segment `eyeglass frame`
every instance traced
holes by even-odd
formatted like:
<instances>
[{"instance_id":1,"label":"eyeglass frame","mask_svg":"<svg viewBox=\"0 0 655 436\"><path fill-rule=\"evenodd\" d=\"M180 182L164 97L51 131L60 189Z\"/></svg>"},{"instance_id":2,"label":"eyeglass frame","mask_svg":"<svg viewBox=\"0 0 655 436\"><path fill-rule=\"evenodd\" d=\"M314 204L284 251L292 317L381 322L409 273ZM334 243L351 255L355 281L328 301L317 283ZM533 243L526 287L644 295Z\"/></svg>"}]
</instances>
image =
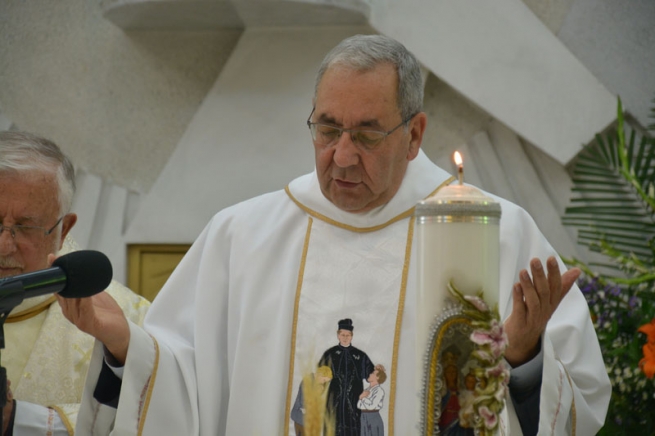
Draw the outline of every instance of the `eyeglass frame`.
<instances>
[{"instance_id":1,"label":"eyeglass frame","mask_svg":"<svg viewBox=\"0 0 655 436\"><path fill-rule=\"evenodd\" d=\"M28 229L40 229L44 231L44 237L49 236L62 221L66 214L60 217L54 225L47 231L45 227L39 226L34 226L18 225L6 226L0 223L0 237L6 228L14 241L15 241L16 237L16 232L15 228L18 227L19 229L23 228Z\"/></svg>"},{"instance_id":2,"label":"eyeglass frame","mask_svg":"<svg viewBox=\"0 0 655 436\"><path fill-rule=\"evenodd\" d=\"M351 136L351 141L356 144L358 144L368 150L375 150L388 136L407 123L418 114L418 112L408 117L395 127L388 131L370 130L366 129L354 128L347 129L323 123L311 122L311 118L315 110L315 106L314 106L306 122L307 125L310 130L310 134L314 142L317 142L312 133L312 126L320 125L332 128L340 132L336 142L330 146L334 145L340 139L344 132L348 132ZM352 132L371 132L380 133L384 135L375 145L371 147L361 144L353 139ZM327 144L319 144L324 145L328 146Z\"/></svg>"}]
</instances>

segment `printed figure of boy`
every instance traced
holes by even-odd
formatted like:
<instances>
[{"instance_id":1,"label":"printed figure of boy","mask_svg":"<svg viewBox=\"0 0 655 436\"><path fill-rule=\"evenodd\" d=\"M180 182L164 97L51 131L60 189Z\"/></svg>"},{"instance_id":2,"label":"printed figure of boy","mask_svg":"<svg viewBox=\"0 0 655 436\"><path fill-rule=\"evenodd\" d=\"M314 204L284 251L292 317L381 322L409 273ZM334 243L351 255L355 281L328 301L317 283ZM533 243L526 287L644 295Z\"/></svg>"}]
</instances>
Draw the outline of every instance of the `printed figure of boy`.
<instances>
[{"instance_id":1,"label":"printed figure of boy","mask_svg":"<svg viewBox=\"0 0 655 436\"><path fill-rule=\"evenodd\" d=\"M380 385L386 381L387 376L383 366L378 364L368 378L369 386L360 394L357 406L361 411L361 436L384 436L384 424L379 410L383 407L383 402L385 394L384 390Z\"/></svg>"}]
</instances>

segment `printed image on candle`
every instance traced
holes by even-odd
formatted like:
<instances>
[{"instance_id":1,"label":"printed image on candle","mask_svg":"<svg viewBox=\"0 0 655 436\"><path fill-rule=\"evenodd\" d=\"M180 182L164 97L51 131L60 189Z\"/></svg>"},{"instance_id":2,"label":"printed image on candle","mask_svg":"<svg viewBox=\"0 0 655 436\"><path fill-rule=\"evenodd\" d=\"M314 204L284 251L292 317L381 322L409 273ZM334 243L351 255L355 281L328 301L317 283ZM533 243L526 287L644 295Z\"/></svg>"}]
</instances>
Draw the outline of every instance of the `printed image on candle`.
<instances>
[{"instance_id":1,"label":"printed image on candle","mask_svg":"<svg viewBox=\"0 0 655 436\"><path fill-rule=\"evenodd\" d=\"M461 362L467 362L470 354L470 349L464 356L462 348L452 344L442 353L441 360L443 367L443 380L444 384L441 399L441 416L439 422L439 428L443 435L474 435L474 429L466 422L462 422L460 415L462 411L463 403L467 392L472 393L477 382L471 383L470 377L467 386L466 377L461 376L460 369L466 365Z\"/></svg>"}]
</instances>

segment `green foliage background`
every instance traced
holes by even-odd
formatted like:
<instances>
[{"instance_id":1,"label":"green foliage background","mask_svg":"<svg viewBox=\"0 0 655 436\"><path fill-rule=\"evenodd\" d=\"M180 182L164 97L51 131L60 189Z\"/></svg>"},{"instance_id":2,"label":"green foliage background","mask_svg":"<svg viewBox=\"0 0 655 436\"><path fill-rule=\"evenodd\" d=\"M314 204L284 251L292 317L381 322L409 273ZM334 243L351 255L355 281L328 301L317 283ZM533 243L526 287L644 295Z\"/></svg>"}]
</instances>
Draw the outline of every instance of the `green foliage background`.
<instances>
[{"instance_id":1,"label":"green foliage background","mask_svg":"<svg viewBox=\"0 0 655 436\"><path fill-rule=\"evenodd\" d=\"M639 367L646 336L636 331L640 326L650 322L655 316L655 143L648 131L640 132L626 125L620 98L617 105L616 127L607 133L597 135L595 141L581 152L574 167L571 207L567 208L563 217L563 224L578 228L578 243L605 255L606 262L585 264L576 259L566 259L567 263L581 268L584 272L579 284L588 302L613 390L605 426L599 434L614 435L655 434L655 380L647 378ZM655 132L655 123L648 127ZM652 113L655 119L655 104Z\"/></svg>"}]
</instances>

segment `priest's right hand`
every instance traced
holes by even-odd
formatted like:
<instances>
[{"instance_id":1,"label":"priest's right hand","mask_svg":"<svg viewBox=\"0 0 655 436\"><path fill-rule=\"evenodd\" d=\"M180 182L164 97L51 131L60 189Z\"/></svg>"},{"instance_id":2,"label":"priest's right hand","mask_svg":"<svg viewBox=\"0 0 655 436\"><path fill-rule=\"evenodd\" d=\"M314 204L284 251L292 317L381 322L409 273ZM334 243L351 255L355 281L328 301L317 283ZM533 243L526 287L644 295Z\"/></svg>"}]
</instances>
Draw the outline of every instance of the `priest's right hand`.
<instances>
[{"instance_id":1,"label":"priest's right hand","mask_svg":"<svg viewBox=\"0 0 655 436\"><path fill-rule=\"evenodd\" d=\"M104 344L107 349L121 366L125 364L130 338L130 332L127 320L121 308L109 294L104 291L90 297L82 298L66 298L56 295L65 317L82 331L91 335Z\"/></svg>"}]
</instances>

